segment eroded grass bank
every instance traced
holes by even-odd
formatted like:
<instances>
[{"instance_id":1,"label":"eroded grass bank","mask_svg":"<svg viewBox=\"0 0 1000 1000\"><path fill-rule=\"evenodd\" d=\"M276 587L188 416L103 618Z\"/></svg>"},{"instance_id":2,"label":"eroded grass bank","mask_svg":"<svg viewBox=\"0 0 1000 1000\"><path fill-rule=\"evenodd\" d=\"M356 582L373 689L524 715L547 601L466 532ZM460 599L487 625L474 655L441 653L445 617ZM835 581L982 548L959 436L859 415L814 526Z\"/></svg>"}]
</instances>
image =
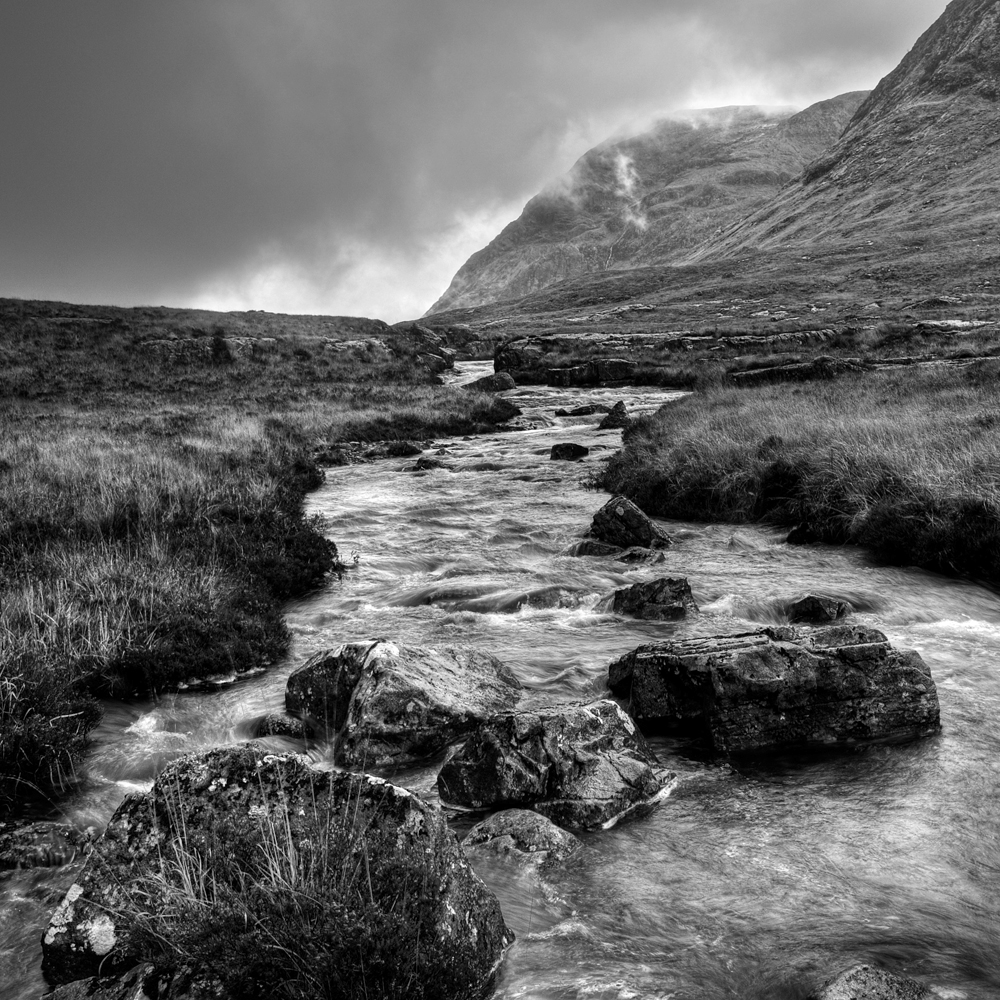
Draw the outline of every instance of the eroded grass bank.
<instances>
[{"instance_id":1,"label":"eroded grass bank","mask_svg":"<svg viewBox=\"0 0 1000 1000\"><path fill-rule=\"evenodd\" d=\"M866 545L882 560L1000 581L1000 382L993 362L964 367L877 373L799 386L777 385L745 389L717 388L686 398L633 425L624 435L624 446L598 478L597 486L630 496L650 514L689 520L758 521L801 527L800 538Z\"/></svg>"}]
</instances>

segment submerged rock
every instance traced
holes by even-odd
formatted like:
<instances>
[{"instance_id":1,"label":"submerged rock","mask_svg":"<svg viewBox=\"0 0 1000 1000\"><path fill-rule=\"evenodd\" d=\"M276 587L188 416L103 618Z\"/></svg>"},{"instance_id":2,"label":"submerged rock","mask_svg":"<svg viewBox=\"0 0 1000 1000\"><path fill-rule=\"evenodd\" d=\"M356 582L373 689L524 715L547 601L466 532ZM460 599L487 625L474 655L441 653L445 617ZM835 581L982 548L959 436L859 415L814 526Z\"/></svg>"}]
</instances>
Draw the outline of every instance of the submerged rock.
<instances>
[{"instance_id":1,"label":"submerged rock","mask_svg":"<svg viewBox=\"0 0 1000 1000\"><path fill-rule=\"evenodd\" d=\"M794 623L817 624L830 624L849 615L853 609L847 602L815 595L808 595L799 600L789 603L786 610L790 621Z\"/></svg>"},{"instance_id":2,"label":"submerged rock","mask_svg":"<svg viewBox=\"0 0 1000 1000\"><path fill-rule=\"evenodd\" d=\"M620 546L592 539L583 539L570 546L563 554L571 556L596 556L600 557L620 554L623 550Z\"/></svg>"},{"instance_id":3,"label":"submerged rock","mask_svg":"<svg viewBox=\"0 0 1000 1000\"><path fill-rule=\"evenodd\" d=\"M89 851L93 837L90 830L82 830L65 823L43 821L9 829L4 824L0 824L0 870L5 869L64 866Z\"/></svg>"},{"instance_id":4,"label":"submerged rock","mask_svg":"<svg viewBox=\"0 0 1000 1000\"><path fill-rule=\"evenodd\" d=\"M860 965L829 981L818 991L811 994L808 1000L930 1000L935 995L920 983L907 977L901 977L869 965Z\"/></svg>"},{"instance_id":5,"label":"submerged rock","mask_svg":"<svg viewBox=\"0 0 1000 1000\"><path fill-rule=\"evenodd\" d=\"M500 714L477 726L460 751L445 764L438 777L438 787L443 800L476 808L514 806L529 807L565 827L593 829L609 825L633 808L654 798L663 788L669 775L660 770L654 753L622 708L610 700L589 705Z\"/></svg>"},{"instance_id":6,"label":"submerged rock","mask_svg":"<svg viewBox=\"0 0 1000 1000\"><path fill-rule=\"evenodd\" d=\"M629 699L632 716L644 726L701 736L718 752L746 752L797 746L832 746L880 739L918 737L940 729L938 698L930 671L916 652L894 650L880 631L845 624L802 636L790 627L765 629L743 634L692 638L644 645L609 665L609 683L614 694Z\"/></svg>"},{"instance_id":7,"label":"submerged rock","mask_svg":"<svg viewBox=\"0 0 1000 1000\"><path fill-rule=\"evenodd\" d=\"M98 976L58 986L46 996L46 1000L153 1000L228 1000L229 994L218 981L209 976L199 975L189 968L169 969L158 969L150 963L142 963L120 976Z\"/></svg>"},{"instance_id":8,"label":"submerged rock","mask_svg":"<svg viewBox=\"0 0 1000 1000\"><path fill-rule=\"evenodd\" d=\"M554 460L575 461L581 459L589 454L589 448L575 443L558 443L552 446L549 459Z\"/></svg>"},{"instance_id":9,"label":"submerged rock","mask_svg":"<svg viewBox=\"0 0 1000 1000\"><path fill-rule=\"evenodd\" d=\"M640 583L614 592L612 609L615 614L628 615L646 620L678 620L692 614L698 614L698 609L686 578L661 578L645 583Z\"/></svg>"},{"instance_id":10,"label":"submerged rock","mask_svg":"<svg viewBox=\"0 0 1000 1000\"><path fill-rule=\"evenodd\" d=\"M52 917L43 939L43 970L50 982L61 983L100 974L121 974L142 960L157 961L163 944L147 928L174 934L168 912L192 898L178 871L194 865L193 877L210 880L214 899L228 886L242 901L246 878L255 886L251 905L272 914L282 912L281 888L253 869L254 859L268 858L280 866L294 844L297 867L284 875L293 882L310 872L310 890L337 907L337 919L301 927L309 936L301 961L345 963L349 981L360 949L369 968L388 962L391 976L404 958L413 965L400 973L424 980L440 978L438 995L456 999L476 995L487 986L512 935L504 923L497 900L473 872L441 812L405 790L367 775L318 769L298 754L274 755L258 744L246 743L186 757L166 767L148 794L127 796ZM403 955L387 928L398 925L398 935L414 931L417 922L422 932L416 958L410 950ZM421 908L400 914L400 892L418 892ZM207 973L218 973L213 952L202 958ZM341 943L347 928L358 942L348 950ZM235 919L220 906L218 920ZM261 964L266 973L278 952ZM220 953L217 960L223 967L230 956ZM252 919L244 930L257 932Z\"/></svg>"},{"instance_id":11,"label":"submerged rock","mask_svg":"<svg viewBox=\"0 0 1000 1000\"><path fill-rule=\"evenodd\" d=\"M611 410L606 404L588 404L568 410L560 408L554 411L554 416L585 416L592 415L596 413L607 413Z\"/></svg>"},{"instance_id":12,"label":"submerged rock","mask_svg":"<svg viewBox=\"0 0 1000 1000\"><path fill-rule=\"evenodd\" d=\"M655 523L637 506L624 496L616 496L597 511L588 532L589 537L622 548L637 546L644 548L667 548L672 544L672 540L665 530Z\"/></svg>"},{"instance_id":13,"label":"submerged rock","mask_svg":"<svg viewBox=\"0 0 1000 1000\"><path fill-rule=\"evenodd\" d=\"M248 720L240 727L240 731L250 738L274 736L298 740L306 740L309 736L308 725L301 719L292 717L282 713L274 712Z\"/></svg>"},{"instance_id":14,"label":"submerged rock","mask_svg":"<svg viewBox=\"0 0 1000 1000\"><path fill-rule=\"evenodd\" d=\"M429 649L401 646L382 640L346 644L318 653L290 675L286 685L286 710L309 721L316 730L337 738L337 758L356 764L378 764L417 758L440 750L467 734L477 723L498 712L511 710L521 697L521 685L508 667L490 653L454 648Z\"/></svg>"},{"instance_id":15,"label":"submerged rock","mask_svg":"<svg viewBox=\"0 0 1000 1000\"><path fill-rule=\"evenodd\" d=\"M463 849L487 849L500 854L518 853L530 855L540 860L563 860L582 846L578 838L557 826L538 812L522 809L506 809L494 814L474 827L462 842Z\"/></svg>"},{"instance_id":16,"label":"submerged rock","mask_svg":"<svg viewBox=\"0 0 1000 1000\"><path fill-rule=\"evenodd\" d=\"M627 410L623 401L618 401L598 425L598 430L613 429L622 429L630 426L632 421L628 414Z\"/></svg>"}]
</instances>

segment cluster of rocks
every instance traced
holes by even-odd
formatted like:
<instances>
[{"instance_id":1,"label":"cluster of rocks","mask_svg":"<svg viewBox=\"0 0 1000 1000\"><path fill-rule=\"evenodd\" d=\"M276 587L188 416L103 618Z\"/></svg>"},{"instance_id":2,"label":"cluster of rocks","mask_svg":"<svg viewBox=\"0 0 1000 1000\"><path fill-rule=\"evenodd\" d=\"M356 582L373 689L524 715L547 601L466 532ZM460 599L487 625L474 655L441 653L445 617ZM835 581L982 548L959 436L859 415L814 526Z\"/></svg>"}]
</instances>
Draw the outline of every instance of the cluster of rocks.
<instances>
[{"instance_id":1,"label":"cluster of rocks","mask_svg":"<svg viewBox=\"0 0 1000 1000\"><path fill-rule=\"evenodd\" d=\"M735 634L686 636L674 634L626 653L607 667L611 698L578 705L524 706L525 691L509 667L493 655L471 649L409 647L381 638L320 651L290 675L286 684L285 715L258 719L254 735L309 733L329 742L336 763L353 771L330 771L295 753L278 753L255 741L179 758L165 768L149 793L126 798L54 914L43 941L44 970L52 983L74 983L62 997L133 997L138 984L152 983L160 996L177 1000L221 993L187 974L150 965L134 915L163 905L164 863L179 838L202 844L249 817L279 817L294 838L307 815L346 816L344 804L361 825L389 822L430 884L437 886L435 920L448 934L447 962L462 969L464 991L442 996L476 995L487 987L512 938L495 897L475 875L463 852L488 851L558 864L581 847L571 830L596 831L655 807L670 792L677 776L662 766L643 732L693 736L718 753L733 754L832 746L922 736L940 728L937 694L930 672L917 653L894 650L882 633L859 625L830 624L822 628L773 627ZM598 509L584 541L617 558L662 558L672 538L628 499L619 495ZM609 599L613 613L672 623L699 613L687 580L665 577L616 590ZM458 843L441 810L366 771L403 767L447 755L436 780L443 803L492 813ZM849 971L814 994L814 1000L854 996L921 997L920 986L866 966ZM851 611L846 602L813 596L786 605L790 619L836 623Z\"/></svg>"}]
</instances>

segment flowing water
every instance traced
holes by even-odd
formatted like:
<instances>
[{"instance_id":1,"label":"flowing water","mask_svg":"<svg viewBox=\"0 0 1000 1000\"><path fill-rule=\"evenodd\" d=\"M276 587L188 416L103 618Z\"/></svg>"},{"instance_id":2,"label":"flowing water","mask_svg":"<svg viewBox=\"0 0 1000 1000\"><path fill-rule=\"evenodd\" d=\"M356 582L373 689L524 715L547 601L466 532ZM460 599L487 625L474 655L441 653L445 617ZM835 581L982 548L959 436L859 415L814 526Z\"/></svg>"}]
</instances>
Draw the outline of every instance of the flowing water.
<instances>
[{"instance_id":1,"label":"flowing water","mask_svg":"<svg viewBox=\"0 0 1000 1000\"><path fill-rule=\"evenodd\" d=\"M620 443L620 432L595 430L600 416L555 418L553 409L624 398L632 412L653 409L676 394L654 389L558 389L529 387L509 392L533 426L526 430L445 442L438 457L447 468L405 472L409 459L334 470L308 503L325 517L344 558L358 563L343 579L287 608L295 643L287 662L261 676L212 693L182 692L148 704L108 704L77 794L61 810L73 822L101 827L127 790L147 787L159 766L179 754L245 738L254 719L281 708L287 674L316 650L377 635L414 645L466 644L493 652L513 668L537 704L603 697L608 662L640 643L689 631L730 631L782 620L782 601L813 591L850 600L860 622L881 628L898 647L918 649L935 674L941 705L943 733L917 742L814 757L785 756L732 766L665 739L653 741L662 762L682 776L675 792L652 813L584 837L584 849L562 865L543 866L476 855L474 865L498 895L516 938L501 972L495 997L577 1000L803 997L810 986L858 961L877 961L918 976L944 998L1000 998L1000 601L985 588L915 570L873 566L859 549L786 546L781 532L756 527L666 523L676 542L661 565L626 566L610 559L564 555L606 498L582 483ZM0 998L34 998L41 994L39 934L79 864L0 875ZM601 602L614 588L661 575L687 576L703 615L687 624L640 622L613 617ZM435 765L399 773L395 779L434 800ZM556 441L574 441L592 448L583 463L550 462L549 449ZM484 365L460 365L456 382L482 375ZM477 817L457 813L452 822L461 835ZM302 749L297 743L274 739L277 748Z\"/></svg>"}]
</instances>

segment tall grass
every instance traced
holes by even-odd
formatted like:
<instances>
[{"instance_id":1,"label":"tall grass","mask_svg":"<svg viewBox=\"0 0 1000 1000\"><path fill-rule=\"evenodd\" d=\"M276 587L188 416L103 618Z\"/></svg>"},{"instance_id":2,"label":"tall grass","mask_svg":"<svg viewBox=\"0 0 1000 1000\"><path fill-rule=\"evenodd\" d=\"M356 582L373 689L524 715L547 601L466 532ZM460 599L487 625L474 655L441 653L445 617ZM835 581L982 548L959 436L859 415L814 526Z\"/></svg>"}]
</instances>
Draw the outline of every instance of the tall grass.
<instances>
[{"instance_id":1,"label":"tall grass","mask_svg":"<svg viewBox=\"0 0 1000 1000\"><path fill-rule=\"evenodd\" d=\"M151 828L147 840L161 843L159 858L123 886L114 920L127 936L130 955L152 963L161 971L179 967L193 968L235 1000L363 1000L423 1000L477 996L478 958L468 942L451 942L452 930L441 923L454 873L455 855L435 842L437 834L401 821L392 805L381 815L378 803L362 802L363 780L354 778L356 788L340 798L325 788L290 790L265 788L259 795L265 802L239 808L220 804L214 813L190 802L190 791L162 787L160 803L150 805ZM191 827L186 822L188 812L201 808Z\"/></svg>"},{"instance_id":2,"label":"tall grass","mask_svg":"<svg viewBox=\"0 0 1000 1000\"><path fill-rule=\"evenodd\" d=\"M715 389L681 400L640 421L625 433L623 449L598 477L595 485L630 496L650 514L691 520L764 521L803 528L800 536L828 542L865 544L884 560L1000 581L1000 412L997 371L989 363L967 368L914 369L801 386L766 386L749 389Z\"/></svg>"},{"instance_id":3,"label":"tall grass","mask_svg":"<svg viewBox=\"0 0 1000 1000\"><path fill-rule=\"evenodd\" d=\"M73 410L53 413L41 424L16 407L0 411L0 804L29 787L49 788L64 785L99 713L94 696L148 694L189 679L268 664L283 652L289 640L278 602L318 585L336 564L336 548L302 512L303 493L320 482L322 473L303 456L299 432L278 422L230 413L202 412L189 430L164 433L142 416L106 413L88 416Z\"/></svg>"}]
</instances>

